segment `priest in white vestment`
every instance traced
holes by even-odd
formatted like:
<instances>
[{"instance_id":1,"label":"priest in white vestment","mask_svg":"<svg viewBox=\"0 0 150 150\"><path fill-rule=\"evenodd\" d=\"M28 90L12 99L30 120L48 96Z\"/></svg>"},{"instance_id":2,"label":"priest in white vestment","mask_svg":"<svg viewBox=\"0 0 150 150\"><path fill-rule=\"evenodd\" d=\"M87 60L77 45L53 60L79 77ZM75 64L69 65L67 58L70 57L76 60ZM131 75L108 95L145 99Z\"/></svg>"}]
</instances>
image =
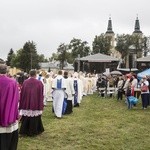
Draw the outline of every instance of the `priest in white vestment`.
<instances>
[{"instance_id":1,"label":"priest in white vestment","mask_svg":"<svg viewBox=\"0 0 150 150\"><path fill-rule=\"evenodd\" d=\"M65 93L66 86L64 77L62 75L62 71L58 71L58 73L57 77L55 77L52 83L52 87L53 91L52 95L53 99L53 109L55 114L57 118L61 118L62 116L63 105L64 99L66 94Z\"/></svg>"}]
</instances>

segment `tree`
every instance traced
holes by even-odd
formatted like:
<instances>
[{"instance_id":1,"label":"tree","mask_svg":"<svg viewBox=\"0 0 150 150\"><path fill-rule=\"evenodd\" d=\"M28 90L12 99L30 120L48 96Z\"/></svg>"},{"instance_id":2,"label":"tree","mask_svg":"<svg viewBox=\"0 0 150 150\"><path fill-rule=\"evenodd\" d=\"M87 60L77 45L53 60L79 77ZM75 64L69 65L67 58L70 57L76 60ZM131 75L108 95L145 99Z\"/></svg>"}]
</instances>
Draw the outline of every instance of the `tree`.
<instances>
[{"instance_id":1,"label":"tree","mask_svg":"<svg viewBox=\"0 0 150 150\"><path fill-rule=\"evenodd\" d=\"M137 35L132 35L131 38L131 44L133 45L135 49L134 48L136 55L137 53L137 58L142 57L142 55L144 47L146 47L146 43L144 42L146 42L146 38L141 37L141 35L135 34Z\"/></svg>"},{"instance_id":2,"label":"tree","mask_svg":"<svg viewBox=\"0 0 150 150\"><path fill-rule=\"evenodd\" d=\"M111 37L103 35L105 34L103 32L101 35L97 36L96 35L92 44L93 47L92 54L100 53L107 54L107 55L110 54L111 44Z\"/></svg>"},{"instance_id":3,"label":"tree","mask_svg":"<svg viewBox=\"0 0 150 150\"><path fill-rule=\"evenodd\" d=\"M52 53L52 55L49 59L49 61L58 60L58 53Z\"/></svg>"},{"instance_id":4,"label":"tree","mask_svg":"<svg viewBox=\"0 0 150 150\"><path fill-rule=\"evenodd\" d=\"M40 55L38 55L38 61L41 62L48 62L48 58L47 60L43 54Z\"/></svg>"},{"instance_id":5,"label":"tree","mask_svg":"<svg viewBox=\"0 0 150 150\"><path fill-rule=\"evenodd\" d=\"M141 53L142 55L144 48L145 50L148 49L148 37L144 37L144 38L139 35L135 35L123 34L121 35L117 35L116 42L117 42L116 45L116 50L117 50L121 53L122 57L123 58L129 54L131 49L133 48L134 49L134 53L136 53L138 58L141 57Z\"/></svg>"},{"instance_id":6,"label":"tree","mask_svg":"<svg viewBox=\"0 0 150 150\"><path fill-rule=\"evenodd\" d=\"M143 52L144 50L143 54L144 52L144 57L148 56L147 55L150 51L150 37L146 37L146 35L143 39Z\"/></svg>"},{"instance_id":7,"label":"tree","mask_svg":"<svg viewBox=\"0 0 150 150\"><path fill-rule=\"evenodd\" d=\"M81 58L82 57L87 56L91 53L90 48L88 45L88 42L84 41L81 41L81 39L78 39L74 38L70 41L69 45L69 49L72 55L73 60L78 57L78 55L79 53Z\"/></svg>"},{"instance_id":8,"label":"tree","mask_svg":"<svg viewBox=\"0 0 150 150\"><path fill-rule=\"evenodd\" d=\"M11 48L8 54L6 64L8 65L6 66L11 66L12 68L11 61L12 60L14 56L14 52L12 48Z\"/></svg>"},{"instance_id":9,"label":"tree","mask_svg":"<svg viewBox=\"0 0 150 150\"><path fill-rule=\"evenodd\" d=\"M13 67L16 67L21 69L20 66L20 56L22 52L22 49L18 49L20 50L16 50L18 51L16 52L15 57L12 58L11 63Z\"/></svg>"},{"instance_id":10,"label":"tree","mask_svg":"<svg viewBox=\"0 0 150 150\"><path fill-rule=\"evenodd\" d=\"M67 56L66 58L67 54L66 56L67 52L67 44L66 46L63 42L62 44L60 44L57 50L58 54L58 59L60 62L60 69L63 69L64 65L65 60L66 62Z\"/></svg>"},{"instance_id":11,"label":"tree","mask_svg":"<svg viewBox=\"0 0 150 150\"><path fill-rule=\"evenodd\" d=\"M33 40L32 42L29 41L25 43L22 49L18 50L16 56L12 61L12 64L16 66L16 67L21 69L27 72L29 72L30 69L39 69L39 55L37 54L35 42L34 44Z\"/></svg>"},{"instance_id":12,"label":"tree","mask_svg":"<svg viewBox=\"0 0 150 150\"><path fill-rule=\"evenodd\" d=\"M123 58L129 54L129 48L132 44L131 35L127 34L123 34L121 35L117 35L116 42L116 47L115 47L117 51L119 51L121 55L122 59Z\"/></svg>"}]
</instances>

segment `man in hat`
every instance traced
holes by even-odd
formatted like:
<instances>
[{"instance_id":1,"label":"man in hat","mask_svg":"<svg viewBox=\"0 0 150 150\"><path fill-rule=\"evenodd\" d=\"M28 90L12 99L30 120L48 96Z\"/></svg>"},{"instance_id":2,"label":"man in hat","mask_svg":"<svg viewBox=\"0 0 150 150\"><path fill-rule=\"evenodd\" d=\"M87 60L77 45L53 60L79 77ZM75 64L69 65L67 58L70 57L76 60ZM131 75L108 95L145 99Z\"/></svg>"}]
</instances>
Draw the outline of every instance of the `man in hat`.
<instances>
[{"instance_id":1,"label":"man in hat","mask_svg":"<svg viewBox=\"0 0 150 150\"><path fill-rule=\"evenodd\" d=\"M17 149L18 139L18 108L19 92L18 88L17 83L16 81L8 77L7 78L6 72L7 74L7 66L4 64L0 64L0 150L15 150Z\"/></svg>"}]
</instances>

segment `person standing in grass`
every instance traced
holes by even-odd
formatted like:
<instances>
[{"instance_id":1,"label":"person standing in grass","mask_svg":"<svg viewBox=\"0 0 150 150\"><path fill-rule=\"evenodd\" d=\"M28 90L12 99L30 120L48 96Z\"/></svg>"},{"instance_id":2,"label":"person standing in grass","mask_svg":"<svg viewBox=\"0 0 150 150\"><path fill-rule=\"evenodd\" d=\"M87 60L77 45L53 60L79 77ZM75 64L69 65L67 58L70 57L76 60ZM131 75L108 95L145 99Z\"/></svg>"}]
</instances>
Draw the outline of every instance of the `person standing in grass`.
<instances>
[{"instance_id":1,"label":"person standing in grass","mask_svg":"<svg viewBox=\"0 0 150 150\"><path fill-rule=\"evenodd\" d=\"M44 106L43 101L44 96L43 95L43 86L42 82L36 79L36 70L31 70L29 74L30 74L30 78L24 81L21 91L19 109L21 117L21 125L19 133L22 135L26 135L31 136L37 135L43 132L44 130L44 129L41 118Z\"/></svg>"},{"instance_id":2,"label":"person standing in grass","mask_svg":"<svg viewBox=\"0 0 150 150\"><path fill-rule=\"evenodd\" d=\"M144 76L143 77L141 80L141 91L142 105L142 109L147 109L149 98L149 81L148 83L147 78L148 77ZM142 90L143 85L144 86L147 88L144 90Z\"/></svg>"},{"instance_id":3,"label":"person standing in grass","mask_svg":"<svg viewBox=\"0 0 150 150\"><path fill-rule=\"evenodd\" d=\"M53 110L57 118L61 118L62 116L63 104L65 96L65 91L66 87L65 80L63 76L63 72L60 70L59 72L58 70L58 75L54 78L52 82L52 86L53 92L52 91L53 103Z\"/></svg>"},{"instance_id":4,"label":"person standing in grass","mask_svg":"<svg viewBox=\"0 0 150 150\"><path fill-rule=\"evenodd\" d=\"M69 114L73 112L72 109L72 103L73 97L75 93L74 87L73 78L72 79L69 75L68 77L68 72L64 72L64 76L66 84L66 88L65 92L66 92L68 97L67 98L67 107L65 113L65 114Z\"/></svg>"},{"instance_id":5,"label":"person standing in grass","mask_svg":"<svg viewBox=\"0 0 150 150\"><path fill-rule=\"evenodd\" d=\"M124 81L122 77L119 77L119 80L117 85L118 91L117 96L117 100L122 100L123 96L123 91Z\"/></svg>"},{"instance_id":6,"label":"person standing in grass","mask_svg":"<svg viewBox=\"0 0 150 150\"><path fill-rule=\"evenodd\" d=\"M79 107L80 104L82 99L83 93L83 84L80 78L79 77L78 73L76 71L73 75L74 79L74 89L75 91L73 103L74 107Z\"/></svg>"},{"instance_id":7,"label":"person standing in grass","mask_svg":"<svg viewBox=\"0 0 150 150\"><path fill-rule=\"evenodd\" d=\"M138 84L138 80L135 74L133 74L132 77L133 80L131 81L132 95L132 96L136 97L137 93L135 90L137 88Z\"/></svg>"},{"instance_id":8,"label":"person standing in grass","mask_svg":"<svg viewBox=\"0 0 150 150\"><path fill-rule=\"evenodd\" d=\"M4 64L0 64L0 150L17 150L18 140L18 107L19 95L19 91L18 86L16 80L9 78L6 74L7 70L7 66Z\"/></svg>"}]
</instances>

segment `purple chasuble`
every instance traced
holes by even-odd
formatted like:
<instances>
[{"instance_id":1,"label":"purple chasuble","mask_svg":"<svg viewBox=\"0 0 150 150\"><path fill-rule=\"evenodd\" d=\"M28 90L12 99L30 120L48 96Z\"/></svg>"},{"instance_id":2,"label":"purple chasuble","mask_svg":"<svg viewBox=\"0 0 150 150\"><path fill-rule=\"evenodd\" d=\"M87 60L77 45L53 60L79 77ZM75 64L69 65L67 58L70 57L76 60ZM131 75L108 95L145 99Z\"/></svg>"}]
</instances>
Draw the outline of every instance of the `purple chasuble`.
<instances>
[{"instance_id":1,"label":"purple chasuble","mask_svg":"<svg viewBox=\"0 0 150 150\"><path fill-rule=\"evenodd\" d=\"M18 121L18 106L19 96L19 92L18 88L17 83L15 80L8 77L4 75L0 76L0 126L5 127L6 127L12 124L13 122L14 124L17 119Z\"/></svg>"},{"instance_id":2,"label":"purple chasuble","mask_svg":"<svg viewBox=\"0 0 150 150\"><path fill-rule=\"evenodd\" d=\"M31 78L28 79L24 81L21 91L20 99L19 110L34 110L32 111L37 110L43 110L44 105L43 102L43 97L44 99L43 92L43 86L42 82L36 79L31 77Z\"/></svg>"}]
</instances>

